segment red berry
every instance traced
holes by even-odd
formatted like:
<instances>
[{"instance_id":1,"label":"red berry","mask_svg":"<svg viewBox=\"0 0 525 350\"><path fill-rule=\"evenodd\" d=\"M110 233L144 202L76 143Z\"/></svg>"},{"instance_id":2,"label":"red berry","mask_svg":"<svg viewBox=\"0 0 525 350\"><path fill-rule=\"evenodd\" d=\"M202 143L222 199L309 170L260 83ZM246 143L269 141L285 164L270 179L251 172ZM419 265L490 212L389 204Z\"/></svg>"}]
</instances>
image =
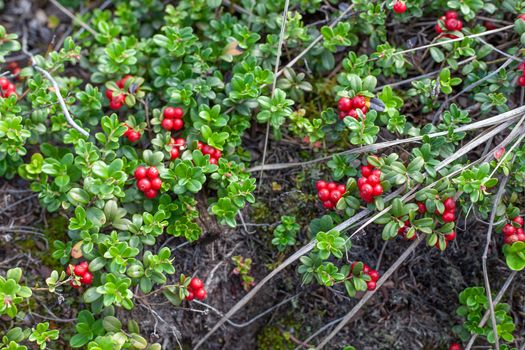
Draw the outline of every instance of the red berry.
<instances>
[{"instance_id":1,"label":"red berry","mask_svg":"<svg viewBox=\"0 0 525 350\"><path fill-rule=\"evenodd\" d=\"M458 20L454 18L448 18L450 19L446 19L445 24L446 28L451 31L453 31L457 29L458 25Z\"/></svg>"},{"instance_id":2,"label":"red berry","mask_svg":"<svg viewBox=\"0 0 525 350\"><path fill-rule=\"evenodd\" d=\"M327 201L323 201L323 203L322 203L324 208L329 209L335 208L333 207L335 206L333 202L329 200L325 200Z\"/></svg>"},{"instance_id":3,"label":"red berry","mask_svg":"<svg viewBox=\"0 0 525 350\"><path fill-rule=\"evenodd\" d=\"M359 190L360 189L362 189L363 185L367 184L368 182L367 178L366 177L362 177L360 178L359 178L357 182Z\"/></svg>"},{"instance_id":4,"label":"red berry","mask_svg":"<svg viewBox=\"0 0 525 350\"><path fill-rule=\"evenodd\" d=\"M174 128L174 124L173 119L163 119L161 123L161 127L166 130L169 131L173 129Z\"/></svg>"},{"instance_id":5,"label":"red berry","mask_svg":"<svg viewBox=\"0 0 525 350\"><path fill-rule=\"evenodd\" d=\"M463 27L462 21L460 20L458 20L456 27L455 31L456 30L457 31L461 31Z\"/></svg>"},{"instance_id":6,"label":"red berry","mask_svg":"<svg viewBox=\"0 0 525 350\"><path fill-rule=\"evenodd\" d=\"M191 279L189 286L190 287L194 290L196 290L200 289L204 287L204 283L198 278L195 277Z\"/></svg>"},{"instance_id":7,"label":"red berry","mask_svg":"<svg viewBox=\"0 0 525 350\"><path fill-rule=\"evenodd\" d=\"M160 190L160 189L162 185L162 180L160 178L156 178L151 180L151 189L156 190Z\"/></svg>"},{"instance_id":8,"label":"red berry","mask_svg":"<svg viewBox=\"0 0 525 350\"><path fill-rule=\"evenodd\" d=\"M483 24L484 27L488 30L493 30L497 28L495 24L493 22L489 21L485 21Z\"/></svg>"},{"instance_id":9,"label":"red berry","mask_svg":"<svg viewBox=\"0 0 525 350\"><path fill-rule=\"evenodd\" d=\"M519 14L517 18L525 21L525 14Z\"/></svg>"},{"instance_id":10,"label":"red berry","mask_svg":"<svg viewBox=\"0 0 525 350\"><path fill-rule=\"evenodd\" d=\"M447 241L451 241L455 239L456 237L456 233L455 231L451 231L450 233L444 236Z\"/></svg>"},{"instance_id":11,"label":"red berry","mask_svg":"<svg viewBox=\"0 0 525 350\"><path fill-rule=\"evenodd\" d=\"M110 100L114 99L113 98L113 90L109 89L107 89L105 93L106 97Z\"/></svg>"},{"instance_id":12,"label":"red berry","mask_svg":"<svg viewBox=\"0 0 525 350\"><path fill-rule=\"evenodd\" d=\"M443 29L441 27L439 23L437 23L434 28L436 33L439 34L443 33Z\"/></svg>"},{"instance_id":13,"label":"red berry","mask_svg":"<svg viewBox=\"0 0 525 350\"><path fill-rule=\"evenodd\" d=\"M381 172L380 170L376 169L372 171L372 175L374 175L378 177L379 178L380 178L382 173Z\"/></svg>"},{"instance_id":14,"label":"red berry","mask_svg":"<svg viewBox=\"0 0 525 350\"><path fill-rule=\"evenodd\" d=\"M368 274L370 270L370 267L366 264L363 263L363 270L362 270L364 274Z\"/></svg>"},{"instance_id":15,"label":"red berry","mask_svg":"<svg viewBox=\"0 0 525 350\"><path fill-rule=\"evenodd\" d=\"M4 90L8 89L10 83L8 79L4 77L0 77L0 88Z\"/></svg>"},{"instance_id":16,"label":"red berry","mask_svg":"<svg viewBox=\"0 0 525 350\"><path fill-rule=\"evenodd\" d=\"M341 97L338 101L338 109L343 112L349 112L352 108L353 107L352 100L349 98L345 97Z\"/></svg>"},{"instance_id":17,"label":"red berry","mask_svg":"<svg viewBox=\"0 0 525 350\"><path fill-rule=\"evenodd\" d=\"M367 287L368 291L372 291L376 289L376 282L372 281L368 281L370 282L367 282Z\"/></svg>"},{"instance_id":18,"label":"red berry","mask_svg":"<svg viewBox=\"0 0 525 350\"><path fill-rule=\"evenodd\" d=\"M517 228L516 230L516 234L518 235L525 234L525 230L524 229L520 227L521 228Z\"/></svg>"},{"instance_id":19,"label":"red berry","mask_svg":"<svg viewBox=\"0 0 525 350\"><path fill-rule=\"evenodd\" d=\"M152 180L159 177L159 173L156 167L148 167L146 172L146 176L150 179Z\"/></svg>"},{"instance_id":20,"label":"red berry","mask_svg":"<svg viewBox=\"0 0 525 350\"><path fill-rule=\"evenodd\" d=\"M179 157L180 156L180 152L178 148L174 147L173 147L170 152L170 160L173 160Z\"/></svg>"},{"instance_id":21,"label":"red berry","mask_svg":"<svg viewBox=\"0 0 525 350\"><path fill-rule=\"evenodd\" d=\"M375 270L370 270L368 274L370 276L371 280L371 281L376 282L379 278L379 273Z\"/></svg>"},{"instance_id":22,"label":"red berry","mask_svg":"<svg viewBox=\"0 0 525 350\"><path fill-rule=\"evenodd\" d=\"M178 107L176 107L174 113L175 111L174 118L179 119L181 119L183 117L184 113L183 109Z\"/></svg>"},{"instance_id":23,"label":"red berry","mask_svg":"<svg viewBox=\"0 0 525 350\"><path fill-rule=\"evenodd\" d=\"M355 119L358 119L359 116L356 110L355 109L351 109L348 113L347 116L349 116Z\"/></svg>"},{"instance_id":24,"label":"red berry","mask_svg":"<svg viewBox=\"0 0 525 350\"><path fill-rule=\"evenodd\" d=\"M516 234L518 241L525 242L525 233L519 233L517 234Z\"/></svg>"},{"instance_id":25,"label":"red berry","mask_svg":"<svg viewBox=\"0 0 525 350\"><path fill-rule=\"evenodd\" d=\"M144 178L137 182L137 186L139 190L143 192L148 191L151 187L151 183L148 179Z\"/></svg>"},{"instance_id":26,"label":"red berry","mask_svg":"<svg viewBox=\"0 0 525 350\"><path fill-rule=\"evenodd\" d=\"M77 266L70 264L69 263L66 269L66 274L71 276L72 275L72 271L74 271L74 268Z\"/></svg>"},{"instance_id":27,"label":"red berry","mask_svg":"<svg viewBox=\"0 0 525 350\"><path fill-rule=\"evenodd\" d=\"M380 183L380 179L377 175L373 174L368 177L368 183L372 185L376 185Z\"/></svg>"},{"instance_id":28,"label":"red berry","mask_svg":"<svg viewBox=\"0 0 525 350\"><path fill-rule=\"evenodd\" d=\"M89 285L91 284L93 280L93 274L87 271L88 272L83 273L85 274L81 276L80 281L80 282L84 284Z\"/></svg>"},{"instance_id":29,"label":"red berry","mask_svg":"<svg viewBox=\"0 0 525 350\"><path fill-rule=\"evenodd\" d=\"M134 131L133 130L129 132L127 137L129 141L133 143L139 140L141 136L140 132Z\"/></svg>"},{"instance_id":30,"label":"red berry","mask_svg":"<svg viewBox=\"0 0 525 350\"><path fill-rule=\"evenodd\" d=\"M202 149L202 153L205 154L210 154L210 155L214 153L214 148L208 145L204 145Z\"/></svg>"},{"instance_id":31,"label":"red berry","mask_svg":"<svg viewBox=\"0 0 525 350\"><path fill-rule=\"evenodd\" d=\"M152 199L156 197L157 195L157 190L151 189L144 191L144 195L149 199Z\"/></svg>"},{"instance_id":32,"label":"red berry","mask_svg":"<svg viewBox=\"0 0 525 350\"><path fill-rule=\"evenodd\" d=\"M461 346L457 343L451 343L449 347L449 350L461 350Z\"/></svg>"},{"instance_id":33,"label":"red berry","mask_svg":"<svg viewBox=\"0 0 525 350\"><path fill-rule=\"evenodd\" d=\"M405 3L403 1L399 1L399 0L393 5L393 9L395 13L401 14L405 12L406 12L407 7Z\"/></svg>"},{"instance_id":34,"label":"red berry","mask_svg":"<svg viewBox=\"0 0 525 350\"><path fill-rule=\"evenodd\" d=\"M374 198L376 196L380 196L383 192L383 188L381 184L377 184L373 186L373 194Z\"/></svg>"},{"instance_id":35,"label":"red berry","mask_svg":"<svg viewBox=\"0 0 525 350\"><path fill-rule=\"evenodd\" d=\"M123 106L123 102L120 102L120 101L116 99L112 99L109 104L109 107L113 110L118 110Z\"/></svg>"},{"instance_id":36,"label":"red berry","mask_svg":"<svg viewBox=\"0 0 525 350\"><path fill-rule=\"evenodd\" d=\"M166 107L163 112L164 117L168 119L173 119L175 116L175 108L173 107Z\"/></svg>"},{"instance_id":37,"label":"red berry","mask_svg":"<svg viewBox=\"0 0 525 350\"><path fill-rule=\"evenodd\" d=\"M345 112L341 111L340 113L339 111L339 119L342 120L347 116L347 112Z\"/></svg>"},{"instance_id":38,"label":"red berry","mask_svg":"<svg viewBox=\"0 0 525 350\"><path fill-rule=\"evenodd\" d=\"M516 230L511 224L507 224L503 227L502 231L505 236L509 236L514 234Z\"/></svg>"},{"instance_id":39,"label":"red berry","mask_svg":"<svg viewBox=\"0 0 525 350\"><path fill-rule=\"evenodd\" d=\"M195 297L193 292L191 291L189 291L189 294L184 298L189 301L190 301L194 299L194 297Z\"/></svg>"},{"instance_id":40,"label":"red berry","mask_svg":"<svg viewBox=\"0 0 525 350\"><path fill-rule=\"evenodd\" d=\"M321 189L318 193L318 197L321 201L325 201L329 200L330 196L330 191L327 189Z\"/></svg>"},{"instance_id":41,"label":"red berry","mask_svg":"<svg viewBox=\"0 0 525 350\"><path fill-rule=\"evenodd\" d=\"M214 164L214 165L218 164L218 162L217 158L211 157L209 161L210 164Z\"/></svg>"},{"instance_id":42,"label":"red berry","mask_svg":"<svg viewBox=\"0 0 525 350\"><path fill-rule=\"evenodd\" d=\"M517 81L519 86L524 87L525 87L525 76L520 76Z\"/></svg>"},{"instance_id":43,"label":"red berry","mask_svg":"<svg viewBox=\"0 0 525 350\"><path fill-rule=\"evenodd\" d=\"M320 180L316 182L316 186L317 190L320 190L326 188L327 184L324 180Z\"/></svg>"},{"instance_id":44,"label":"red berry","mask_svg":"<svg viewBox=\"0 0 525 350\"><path fill-rule=\"evenodd\" d=\"M206 298L207 294L203 287L202 289L199 289L194 292L195 298L197 298L199 300L204 300Z\"/></svg>"},{"instance_id":45,"label":"red berry","mask_svg":"<svg viewBox=\"0 0 525 350\"><path fill-rule=\"evenodd\" d=\"M202 150L204 146L204 144L202 142L198 141L197 144L197 149Z\"/></svg>"},{"instance_id":46,"label":"red berry","mask_svg":"<svg viewBox=\"0 0 525 350\"><path fill-rule=\"evenodd\" d=\"M330 194L330 200L335 203L337 203L341 197L343 195L337 190L333 190Z\"/></svg>"},{"instance_id":47,"label":"red berry","mask_svg":"<svg viewBox=\"0 0 525 350\"><path fill-rule=\"evenodd\" d=\"M222 152L220 150L216 149L215 150L214 155L217 160L222 157Z\"/></svg>"},{"instance_id":48,"label":"red berry","mask_svg":"<svg viewBox=\"0 0 525 350\"><path fill-rule=\"evenodd\" d=\"M336 190L337 188L337 184L333 183L335 182L331 182L329 183L328 183L326 188L330 191Z\"/></svg>"},{"instance_id":49,"label":"red berry","mask_svg":"<svg viewBox=\"0 0 525 350\"><path fill-rule=\"evenodd\" d=\"M183 120L181 119L173 119L173 130L177 131L183 128L184 124Z\"/></svg>"},{"instance_id":50,"label":"red berry","mask_svg":"<svg viewBox=\"0 0 525 350\"><path fill-rule=\"evenodd\" d=\"M363 96L356 96L352 99L352 103L354 107L354 108L358 108L360 109L364 107L366 107L366 98Z\"/></svg>"},{"instance_id":51,"label":"red berry","mask_svg":"<svg viewBox=\"0 0 525 350\"><path fill-rule=\"evenodd\" d=\"M346 191L346 186L344 185L338 185L337 190L342 194L344 194Z\"/></svg>"},{"instance_id":52,"label":"red berry","mask_svg":"<svg viewBox=\"0 0 525 350\"><path fill-rule=\"evenodd\" d=\"M146 176L146 168L142 166L140 166L135 169L134 176L137 180L144 179Z\"/></svg>"},{"instance_id":53,"label":"red berry","mask_svg":"<svg viewBox=\"0 0 525 350\"><path fill-rule=\"evenodd\" d=\"M426 205L424 203L420 202L417 203L419 213L424 214L426 211Z\"/></svg>"},{"instance_id":54,"label":"red berry","mask_svg":"<svg viewBox=\"0 0 525 350\"><path fill-rule=\"evenodd\" d=\"M117 81L116 84L120 89L123 89L127 80L133 76L130 75L126 75L126 76L122 78L123 79Z\"/></svg>"},{"instance_id":55,"label":"red berry","mask_svg":"<svg viewBox=\"0 0 525 350\"><path fill-rule=\"evenodd\" d=\"M512 221L520 226L520 227L523 226L524 222L524 221L523 217L519 216L515 217Z\"/></svg>"},{"instance_id":56,"label":"red berry","mask_svg":"<svg viewBox=\"0 0 525 350\"><path fill-rule=\"evenodd\" d=\"M369 197L373 195L373 186L367 183L362 186L361 191L362 197Z\"/></svg>"},{"instance_id":57,"label":"red berry","mask_svg":"<svg viewBox=\"0 0 525 350\"><path fill-rule=\"evenodd\" d=\"M453 222L455 219L454 213L449 212L445 212L442 217L443 221L447 223L449 222Z\"/></svg>"},{"instance_id":58,"label":"red berry","mask_svg":"<svg viewBox=\"0 0 525 350\"><path fill-rule=\"evenodd\" d=\"M443 203L445 208L445 211L449 211L453 212L455 210L456 206L456 205L455 201L451 198L447 198Z\"/></svg>"},{"instance_id":59,"label":"red berry","mask_svg":"<svg viewBox=\"0 0 525 350\"><path fill-rule=\"evenodd\" d=\"M455 11L453 10L449 10L445 12L445 18L448 19L457 19L458 17L458 13Z\"/></svg>"},{"instance_id":60,"label":"red berry","mask_svg":"<svg viewBox=\"0 0 525 350\"><path fill-rule=\"evenodd\" d=\"M512 235L506 236L504 239L504 243L507 244L512 244L518 241L519 239L518 235L514 234Z\"/></svg>"},{"instance_id":61,"label":"red berry","mask_svg":"<svg viewBox=\"0 0 525 350\"><path fill-rule=\"evenodd\" d=\"M14 90L8 89L7 91L6 89L4 93L5 97L10 97L12 95L18 96L16 91Z\"/></svg>"},{"instance_id":62,"label":"red berry","mask_svg":"<svg viewBox=\"0 0 525 350\"><path fill-rule=\"evenodd\" d=\"M174 140L174 145L180 147L182 147L186 145L186 140L182 138L178 138Z\"/></svg>"},{"instance_id":63,"label":"red berry","mask_svg":"<svg viewBox=\"0 0 525 350\"><path fill-rule=\"evenodd\" d=\"M369 177L372 173L372 169L367 166L361 166L361 173L363 177Z\"/></svg>"},{"instance_id":64,"label":"red berry","mask_svg":"<svg viewBox=\"0 0 525 350\"><path fill-rule=\"evenodd\" d=\"M359 108L364 115L366 115L367 111L368 111L368 107L366 105L364 106L360 108Z\"/></svg>"},{"instance_id":65,"label":"red berry","mask_svg":"<svg viewBox=\"0 0 525 350\"><path fill-rule=\"evenodd\" d=\"M85 264L79 264L74 267L74 271L75 275L79 276L83 276L84 274L88 272L88 266Z\"/></svg>"}]
</instances>

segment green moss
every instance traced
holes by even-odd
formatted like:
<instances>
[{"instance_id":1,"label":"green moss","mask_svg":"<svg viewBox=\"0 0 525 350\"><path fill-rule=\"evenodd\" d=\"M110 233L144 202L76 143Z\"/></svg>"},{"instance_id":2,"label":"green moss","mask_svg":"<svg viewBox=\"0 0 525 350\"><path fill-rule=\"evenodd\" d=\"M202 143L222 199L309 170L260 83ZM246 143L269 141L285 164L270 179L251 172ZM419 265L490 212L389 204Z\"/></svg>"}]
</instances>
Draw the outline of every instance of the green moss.
<instances>
[{"instance_id":1,"label":"green moss","mask_svg":"<svg viewBox=\"0 0 525 350\"><path fill-rule=\"evenodd\" d=\"M38 257L41 262L46 266L52 269L56 269L61 267L60 262L51 257L51 252L54 240L65 240L68 224L67 219L60 215L57 215L47 218L47 226L43 228L43 234L48 242L49 250L43 250L37 247L35 239L28 237L28 239L21 240L17 242L17 246L25 251L29 252L34 256Z\"/></svg>"},{"instance_id":2,"label":"green moss","mask_svg":"<svg viewBox=\"0 0 525 350\"><path fill-rule=\"evenodd\" d=\"M284 332L280 330L277 326L266 326L257 337L258 350L292 350L297 346L289 339L288 332Z\"/></svg>"}]
</instances>

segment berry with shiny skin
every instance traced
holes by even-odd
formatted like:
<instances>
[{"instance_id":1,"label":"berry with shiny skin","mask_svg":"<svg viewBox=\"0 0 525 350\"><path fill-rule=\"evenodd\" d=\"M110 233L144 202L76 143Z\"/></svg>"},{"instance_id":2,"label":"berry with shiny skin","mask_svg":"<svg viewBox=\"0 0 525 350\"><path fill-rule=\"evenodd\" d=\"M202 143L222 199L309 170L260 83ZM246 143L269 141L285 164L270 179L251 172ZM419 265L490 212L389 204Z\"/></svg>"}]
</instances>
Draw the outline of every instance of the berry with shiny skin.
<instances>
[{"instance_id":1,"label":"berry with shiny skin","mask_svg":"<svg viewBox=\"0 0 525 350\"><path fill-rule=\"evenodd\" d=\"M135 169L134 174L135 179L140 180L140 179L144 179L146 176L146 172L147 172L145 167L141 166L140 166Z\"/></svg>"},{"instance_id":2,"label":"berry with shiny skin","mask_svg":"<svg viewBox=\"0 0 525 350\"><path fill-rule=\"evenodd\" d=\"M156 190L160 190L162 185L162 181L161 179L157 177L157 178L151 180L151 189Z\"/></svg>"},{"instance_id":3,"label":"berry with shiny skin","mask_svg":"<svg viewBox=\"0 0 525 350\"><path fill-rule=\"evenodd\" d=\"M399 0L394 3L393 8L394 12L398 14L401 14L406 12L407 8L406 4L402 1Z\"/></svg>"},{"instance_id":4,"label":"berry with shiny skin","mask_svg":"<svg viewBox=\"0 0 525 350\"><path fill-rule=\"evenodd\" d=\"M133 143L138 141L140 139L141 135L139 132L135 131L130 131L128 134L128 140Z\"/></svg>"},{"instance_id":5,"label":"berry with shiny skin","mask_svg":"<svg viewBox=\"0 0 525 350\"><path fill-rule=\"evenodd\" d=\"M146 176L150 179L152 180L159 177L159 173L156 167L148 167L146 172Z\"/></svg>"},{"instance_id":6,"label":"berry with shiny skin","mask_svg":"<svg viewBox=\"0 0 525 350\"><path fill-rule=\"evenodd\" d=\"M144 178L137 182L137 186L140 191L144 192L150 190L151 186L151 182L148 179Z\"/></svg>"},{"instance_id":7,"label":"berry with shiny skin","mask_svg":"<svg viewBox=\"0 0 525 350\"><path fill-rule=\"evenodd\" d=\"M93 274L88 271L81 276L80 281L83 284L89 285L92 284L93 278Z\"/></svg>"},{"instance_id":8,"label":"berry with shiny skin","mask_svg":"<svg viewBox=\"0 0 525 350\"><path fill-rule=\"evenodd\" d=\"M157 191L153 189L149 189L149 190L144 191L144 195L149 199L152 199L156 197L157 195Z\"/></svg>"},{"instance_id":9,"label":"berry with shiny skin","mask_svg":"<svg viewBox=\"0 0 525 350\"><path fill-rule=\"evenodd\" d=\"M194 293L196 298L201 301L205 299L207 295L206 290L205 292L204 288L203 288L196 290Z\"/></svg>"},{"instance_id":10,"label":"berry with shiny skin","mask_svg":"<svg viewBox=\"0 0 525 350\"><path fill-rule=\"evenodd\" d=\"M349 112L352 108L353 107L352 100L349 98L345 97L341 97L338 101L338 109L343 112Z\"/></svg>"},{"instance_id":11,"label":"berry with shiny skin","mask_svg":"<svg viewBox=\"0 0 525 350\"><path fill-rule=\"evenodd\" d=\"M198 278L195 277L191 279L189 286L190 287L195 290L196 290L200 289L204 287L204 283Z\"/></svg>"}]
</instances>

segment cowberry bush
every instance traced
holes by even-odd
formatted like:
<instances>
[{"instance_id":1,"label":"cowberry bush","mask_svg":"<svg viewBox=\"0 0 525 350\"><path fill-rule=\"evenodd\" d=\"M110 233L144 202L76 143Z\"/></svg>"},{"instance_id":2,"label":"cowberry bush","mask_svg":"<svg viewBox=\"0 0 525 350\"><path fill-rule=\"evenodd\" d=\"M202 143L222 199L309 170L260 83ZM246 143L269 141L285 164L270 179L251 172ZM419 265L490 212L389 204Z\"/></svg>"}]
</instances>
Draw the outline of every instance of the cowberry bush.
<instances>
[{"instance_id":1,"label":"cowberry bush","mask_svg":"<svg viewBox=\"0 0 525 350\"><path fill-rule=\"evenodd\" d=\"M255 1L185 0L169 2L159 0L94 2L50 0L46 25L61 33L44 49L26 22L13 20L0 28L0 176L4 184L35 193L0 210L0 215L14 213L1 228L6 234L35 232L10 222L25 211L19 204L36 196L44 218L62 218L58 236L44 230L46 278L16 266L20 255L10 254L0 266L0 316L3 321L0 349L57 348L114 349L215 348L214 335L224 323L243 328L267 314L268 309L242 325L229 320L289 265L299 262L285 289L318 297L332 293L336 301L354 304L330 325L285 326L294 331L262 331L258 348L399 348L390 336L370 345L365 337L336 335L413 254L455 254L477 261L469 279L449 302L458 307L441 339L407 341L404 348L426 347L460 349L482 344L497 349L523 349L524 312L505 293L525 267L524 197L525 161L524 89L525 3L513 0L437 1L409 0L368 1L304 0ZM201 271L191 268L200 253L180 256L178 248L199 251L211 242L228 242L241 231L243 239L217 262L212 260ZM165 316L197 308L211 321L194 334L181 334ZM218 299L217 277L243 296L234 304ZM68 320L55 316L46 304L62 304L67 297L75 312ZM154 319L154 325L145 331L138 328L146 317L139 309ZM382 250L376 255L363 244L366 237ZM6 1L5 9L17 13L16 1ZM245 240L251 242L242 254L234 250ZM285 194L276 174L285 173ZM478 250L467 242L481 236ZM227 265L227 273L215 276L222 264ZM384 255L391 267L380 265ZM296 297L279 302L271 311ZM415 250L422 241L428 247Z\"/></svg>"}]
</instances>

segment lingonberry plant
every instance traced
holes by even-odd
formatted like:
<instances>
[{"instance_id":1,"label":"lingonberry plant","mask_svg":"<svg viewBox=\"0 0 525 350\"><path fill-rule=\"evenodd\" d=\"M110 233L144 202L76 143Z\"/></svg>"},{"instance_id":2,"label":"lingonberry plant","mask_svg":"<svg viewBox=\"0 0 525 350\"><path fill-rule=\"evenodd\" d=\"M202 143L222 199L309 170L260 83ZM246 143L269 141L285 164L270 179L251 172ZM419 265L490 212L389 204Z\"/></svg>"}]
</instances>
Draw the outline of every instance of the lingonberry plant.
<instances>
[{"instance_id":1,"label":"lingonberry plant","mask_svg":"<svg viewBox=\"0 0 525 350\"><path fill-rule=\"evenodd\" d=\"M484 287L469 287L459 294L461 325L455 326L456 340L449 335L439 339L440 347L457 350L468 341L510 348L516 334L515 312L489 287L507 269L513 270L510 280L525 268L524 197L525 164L523 91L525 71L522 46L525 42L525 3L516 0L384 1L257 0L114 1L50 1L60 15L46 16L46 29L68 27L43 49L31 26L6 22L0 29L0 178L22 192L29 189L39 201L46 230L35 237L44 237L46 256L42 258L45 287L38 275L22 274L18 255L0 265L0 317L10 321L2 330L0 349L18 350L59 346L97 350L130 349L160 349L158 323L172 332L161 337L170 347L200 347L225 323L244 328L230 318L286 267L299 260L298 273L286 277L286 293L314 283L327 287L321 294L315 286L300 292L322 298L333 294L338 303L361 299L317 347L341 348L350 341L334 342L333 337L390 278L402 279L394 273L426 241L425 255L453 262L458 256L479 258L482 264L463 263L470 280L484 280ZM182 335L171 323L181 321L188 310L214 319L192 336ZM310 346L329 326L306 335L313 327L309 324L284 336L300 347ZM65 301L75 309L63 326L47 305L62 305ZM235 293L220 295L220 288L236 292L241 284L244 297L224 315L220 306L229 307ZM154 321L141 336L137 310L147 311ZM47 231L47 219L64 218L59 234ZM0 219L22 204L7 196ZM394 348L394 344L373 344L356 348ZM32 233L24 217L20 234ZM384 299L394 294L396 283L390 283ZM0 225L2 230L16 230L10 221ZM45 302L44 315L33 309ZM398 260L392 260L393 251L401 251ZM19 240L8 238L9 248Z\"/></svg>"}]
</instances>

